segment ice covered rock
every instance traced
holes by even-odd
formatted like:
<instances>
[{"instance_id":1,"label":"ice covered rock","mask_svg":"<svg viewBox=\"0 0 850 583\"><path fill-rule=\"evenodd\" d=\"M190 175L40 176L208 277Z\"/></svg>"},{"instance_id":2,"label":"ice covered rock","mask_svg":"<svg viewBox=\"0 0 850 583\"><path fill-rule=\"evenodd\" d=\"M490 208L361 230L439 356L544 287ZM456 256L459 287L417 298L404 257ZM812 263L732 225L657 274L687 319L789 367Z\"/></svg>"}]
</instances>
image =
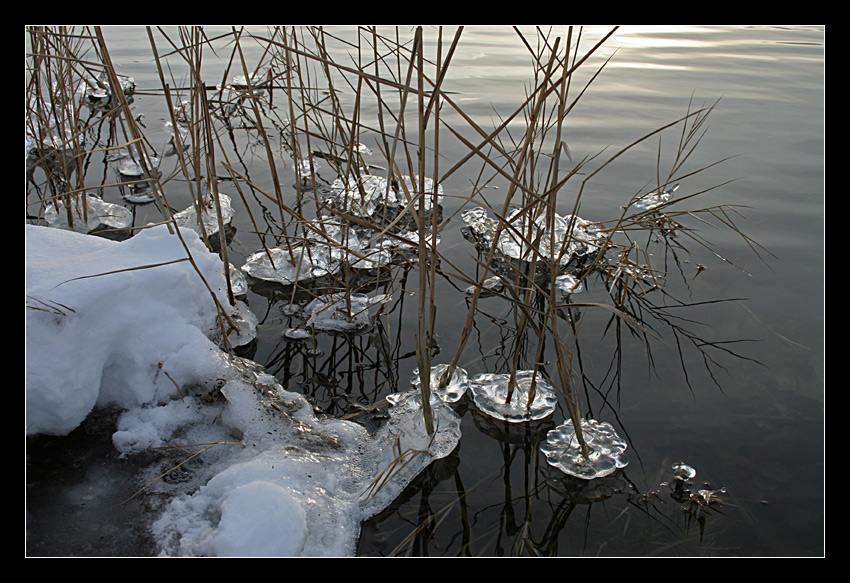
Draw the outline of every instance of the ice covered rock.
<instances>
[{"instance_id":1,"label":"ice covered rock","mask_svg":"<svg viewBox=\"0 0 850 583\"><path fill-rule=\"evenodd\" d=\"M257 556L261 557L296 556L302 551L306 537L307 527L307 516L302 502L283 486L268 480L258 480L235 486L220 504L221 514L216 533L209 542L211 554L222 557L236 557ZM264 505L257 505L256 499L263 499Z\"/></svg>"},{"instance_id":2,"label":"ice covered rock","mask_svg":"<svg viewBox=\"0 0 850 583\"><path fill-rule=\"evenodd\" d=\"M437 398L433 404L435 434L427 433L423 414L415 395L398 395L389 409L389 419L374 432L350 421L316 418L304 397L284 390L273 376L262 373L255 380L230 378L220 390L228 402L217 424L241 429L241 442L252 446L233 450L226 466L217 467L214 475L191 494L172 497L152 528L165 556L317 557L354 556L361 523L386 508L426 466L454 451L460 438L460 418Z\"/></svg>"},{"instance_id":3,"label":"ice covered rock","mask_svg":"<svg viewBox=\"0 0 850 583\"><path fill-rule=\"evenodd\" d=\"M540 419L552 414L557 404L557 393L550 383L540 374L535 375L533 371L517 371L510 400L508 400L510 374L483 373L470 379L470 388L475 403L482 412L495 418L510 422L521 422Z\"/></svg>"},{"instance_id":4,"label":"ice covered rock","mask_svg":"<svg viewBox=\"0 0 850 583\"><path fill-rule=\"evenodd\" d=\"M589 480L609 475L628 464L628 459L625 453L627 446L626 442L620 438L609 423L582 419L581 424L582 434L589 449L589 457L584 457L571 419L547 433L546 441L540 447L549 464L572 476Z\"/></svg>"}]
</instances>

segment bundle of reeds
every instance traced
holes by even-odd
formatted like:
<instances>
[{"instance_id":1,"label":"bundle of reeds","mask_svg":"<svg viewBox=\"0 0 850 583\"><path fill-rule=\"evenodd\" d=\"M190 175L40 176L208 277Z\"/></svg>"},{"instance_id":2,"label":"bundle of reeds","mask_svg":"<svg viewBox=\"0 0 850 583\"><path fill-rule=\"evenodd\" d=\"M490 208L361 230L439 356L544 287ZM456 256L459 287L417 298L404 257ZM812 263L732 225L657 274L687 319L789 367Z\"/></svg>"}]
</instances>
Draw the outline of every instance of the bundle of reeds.
<instances>
[{"instance_id":1,"label":"bundle of reeds","mask_svg":"<svg viewBox=\"0 0 850 583\"><path fill-rule=\"evenodd\" d=\"M429 432L435 431L431 416L432 382L443 388L463 361L482 297L495 278L512 315L514 336L507 366L512 385L519 370L528 369L560 388L585 456L590 453L581 433L582 412L573 362L580 329L569 316L581 308L605 309L614 321L647 338L654 336L645 314L665 318L660 311L630 309L662 284L661 269L652 265L638 234L672 249L671 234L680 232L702 246L709 244L679 222L685 218L714 219L736 230L732 207L675 210L699 192L669 200L670 187L712 166L685 170L712 107L698 108L602 159L602 153L574 161L568 142L569 115L605 66L605 62L578 88L577 71L586 69L616 27L583 50L582 29L568 28L565 39L536 28L533 37L514 29L533 66L526 98L494 128L488 129L464 111L445 85L454 53L462 48L463 27L457 28L449 41L440 27L432 39L419 26L408 39L400 28L381 34L377 27L358 27L354 39L337 37L321 27L273 28L263 35L235 28L212 40L201 27L178 27L176 35L161 28L146 28L173 134L169 147L156 152L129 106L131 97L114 67L101 30L31 27L27 95L27 134L34 144L28 160L27 215L41 221L47 207L70 209L75 198L85 207L88 193L128 186L103 180L92 186L87 169L96 153L127 156L142 168L136 184L145 185L165 222L181 235L169 198L186 196L194 209L202 239L220 254L228 271L228 225L219 183L226 179L235 191L234 201L250 220L260 253L273 271L287 266L297 275L313 269L316 258L331 258L339 268L322 270L322 284L316 284L315 269L306 277L294 276L285 288L289 299L341 294L351 315L352 295L361 291L360 264L386 249L406 249L389 263L402 271L383 270L368 285L393 292L411 268L418 270L415 349L423 413ZM663 172L659 145L657 183L632 197L613 219L590 225L577 215L591 180L628 150L679 127L679 140L669 171ZM458 343L440 377L432 380L432 358L437 339L437 281L440 276L472 289ZM493 218L473 260L477 275L438 247L440 233L465 210L478 207ZM574 289L592 278L602 283L610 301L576 302L558 286L567 274ZM243 133L269 168L263 181L251 178L234 145ZM215 40L229 47L228 65L214 85L204 79L205 56ZM453 194L451 212L444 216L440 185L461 171L475 178L468 196ZM447 137L463 147L466 154L445 164L439 150ZM490 202L480 193L496 178L509 185L502 199ZM108 97L96 109L77 97L96 87ZM176 160L172 174L161 176L158 163L166 149ZM261 227L251 195L268 208L267 227ZM381 164L364 160L368 147L376 148ZM260 55L256 64L247 61L248 43ZM382 241L381 248L353 244L353 240ZM522 119L522 135L511 135L511 123ZM545 370L548 359L556 362L554 375ZM281 181L284 174L294 176L290 186ZM214 228L200 218L214 216ZM536 398L533 380L528 404Z\"/></svg>"}]
</instances>

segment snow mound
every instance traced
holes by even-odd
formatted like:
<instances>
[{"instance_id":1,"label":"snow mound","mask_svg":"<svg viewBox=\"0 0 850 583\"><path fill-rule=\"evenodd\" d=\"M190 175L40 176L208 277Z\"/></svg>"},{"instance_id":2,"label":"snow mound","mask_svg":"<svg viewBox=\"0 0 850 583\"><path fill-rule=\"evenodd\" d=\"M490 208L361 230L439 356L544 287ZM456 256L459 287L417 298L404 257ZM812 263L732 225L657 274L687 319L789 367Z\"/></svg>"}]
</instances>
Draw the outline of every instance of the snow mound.
<instances>
[{"instance_id":1,"label":"snow mound","mask_svg":"<svg viewBox=\"0 0 850 583\"><path fill-rule=\"evenodd\" d=\"M25 229L26 349L26 433L30 435L38 433L64 435L76 428L97 405L116 405L124 408L169 400L178 396L175 384L182 386L209 377L218 365L217 348L207 337L215 326L217 309L202 279L186 259L187 250L164 226L143 230L129 240L120 243L60 229L27 225ZM227 309L222 266L220 258L209 252L192 232L183 233L201 275L220 296L220 304Z\"/></svg>"},{"instance_id":2,"label":"snow mound","mask_svg":"<svg viewBox=\"0 0 850 583\"><path fill-rule=\"evenodd\" d=\"M133 456L150 448L188 444L208 444L202 463L185 483L166 484L159 479L162 469L153 464L143 480L147 494L164 498L149 526L162 556L353 556L361 522L385 509L427 464L452 452L460 438L460 418L440 401L432 404L439 429L433 436L423 430L422 411L404 398L390 409L390 420L373 434L354 422L317 418L305 397L287 391L257 364L226 353L216 344L218 305L232 315L246 305L228 306L222 260L204 247L194 230L182 231L186 246L164 226L146 229L122 243L65 230L29 225L25 227L26 434L64 435L78 427L97 406L112 405L122 409L112 440L119 456ZM249 314L235 314L231 321L254 323ZM186 260L189 251L198 270Z\"/></svg>"}]
</instances>

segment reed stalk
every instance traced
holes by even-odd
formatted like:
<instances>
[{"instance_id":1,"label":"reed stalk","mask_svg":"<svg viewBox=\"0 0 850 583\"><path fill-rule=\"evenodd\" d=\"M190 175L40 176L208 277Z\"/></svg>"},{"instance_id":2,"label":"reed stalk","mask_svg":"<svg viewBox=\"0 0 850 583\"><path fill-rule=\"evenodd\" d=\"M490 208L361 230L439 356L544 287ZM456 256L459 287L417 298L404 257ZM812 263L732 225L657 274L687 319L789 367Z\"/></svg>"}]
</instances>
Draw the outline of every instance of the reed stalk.
<instances>
[{"instance_id":1,"label":"reed stalk","mask_svg":"<svg viewBox=\"0 0 850 583\"><path fill-rule=\"evenodd\" d=\"M602 153L573 161L569 146L569 114L607 64L606 60L581 88L574 73L585 67L617 29L611 29L587 50L579 51L582 31L569 26L565 40L536 28L534 38L514 29L531 60L534 75L522 101L490 130L466 113L445 86L452 58L461 47L462 27L457 28L446 51L442 28L438 28L434 63L426 58L424 28L417 27L411 39L403 39L400 28L385 36L375 27L359 28L355 42L343 39L322 28L274 28L266 38L235 26L219 38L231 48L220 89L223 93L231 68L244 75L244 91L231 103L217 102L201 72L211 41L201 27L180 28L176 39L157 29L170 49L165 56L150 27L146 28L170 122L178 128L177 108L187 101L189 144L177 148L174 175L163 181L154 172L146 175L164 222L183 240L167 198L184 193L165 189L165 183L180 175L199 218L205 204L212 204L218 220L218 243L229 285L229 262L217 166L223 165L251 220L258 243L271 259L270 239L288 251L288 261L297 266L305 257L296 257L296 248L316 236L336 252L346 253L352 230L367 227L377 236L400 239L399 225L410 219L418 234L415 250L400 279L414 266L418 267L415 346L424 419L429 434L435 431L431 400L432 349L437 345L437 277L474 284L459 338L437 387L445 387L466 354L486 280L496 274L507 285L502 295L513 315L514 352L505 360L511 379L508 399L512 399L517 371L529 363L535 373L545 374L547 357L554 355L556 374L585 455L590 454L581 432L582 409L574 386L578 327L562 325L561 313L583 307L607 310L615 321L648 338L654 335L644 318L672 321L669 313L642 305L640 299L663 283L651 267L646 278L636 277L630 268L650 263L649 237L672 230L711 250L710 242L679 224L689 217L735 230L736 208L723 206L679 211L671 203L646 211L633 206L647 192L662 191L713 166L687 170L714 105L694 109L602 159ZM73 128L53 151L43 148L31 170L50 167L39 202L44 206L63 201L71 219L70 203L78 199L85 209L87 191L112 186L105 181L95 187L86 183L86 166L92 153L81 145L88 126L74 97L82 83L92 83L101 70L115 100L106 118L112 142L119 142L150 170L154 152L124 96L100 27L78 33L66 28L29 27L32 70L27 83L29 123L44 145L57 128ZM575 218L593 179L623 155L658 137L655 181L646 192L638 190L619 215L604 223L606 238L578 275L582 281L597 274L608 295L604 302L561 300L554 284L571 240L557 241L553 233L559 210L568 207ZM440 218L438 187L473 163L481 163L468 197L455 194L456 214L467 205L481 205L493 213L497 222L494 237L475 260L476 276L436 246L440 231L448 222ZM366 165L357 147L365 134L374 139L386 167L386 194L396 193L406 201L396 216L359 217L325 203L323 178L314 165L316 157L332 167L331 177L359 185L378 165ZM230 119L219 114L224 104L236 107L267 161L270 188L264 189L231 157L236 141ZM357 284L347 265L319 288L297 282L287 293L320 295L327 287L342 291L349 305ZM503 274L498 242L501 235L513 235L525 254ZM246 195L251 190L274 209L274 228L261 229ZM311 174L303 183L297 172L291 191L282 180L288 168L287 155L295 165L308 160ZM671 162L664 168L660 135L678 130ZM491 204L481 193L496 180L507 183L506 194ZM441 161L440 146L454 138L462 151L456 160ZM174 56L187 68L185 82L172 79L168 56ZM324 217L338 218L343 231L339 241L331 240ZM260 61L251 63L247 49L252 40L261 44ZM511 122L522 120L521 135L510 135ZM308 207L322 215L317 222L307 217ZM91 61L80 54L87 47L97 55ZM340 44L352 57L335 52L333 44ZM576 193L568 200L565 187L576 185ZM381 273L389 287L397 275ZM427 177L433 179L433 192L425 193ZM551 235L543 241L535 222ZM446 110L462 121L453 127ZM677 198L677 206L701 193ZM212 246L202 223L201 238ZM532 383L529 405L536 398ZM410 189L401 178L411 176Z\"/></svg>"}]
</instances>

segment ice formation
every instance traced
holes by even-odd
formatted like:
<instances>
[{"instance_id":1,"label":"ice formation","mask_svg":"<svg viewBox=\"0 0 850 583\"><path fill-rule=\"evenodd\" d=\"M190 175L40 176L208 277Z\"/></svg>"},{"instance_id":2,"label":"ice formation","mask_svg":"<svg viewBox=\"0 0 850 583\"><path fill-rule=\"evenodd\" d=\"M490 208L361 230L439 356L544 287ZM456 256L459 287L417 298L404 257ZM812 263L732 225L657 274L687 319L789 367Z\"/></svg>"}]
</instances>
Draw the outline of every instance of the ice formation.
<instances>
[{"instance_id":1,"label":"ice formation","mask_svg":"<svg viewBox=\"0 0 850 583\"><path fill-rule=\"evenodd\" d=\"M375 241L375 244L382 249L403 252L417 249L419 244L420 238L419 230L406 230L401 232L397 233L395 237L384 236ZM439 245L441 238L439 231L435 239L430 226L426 229L425 242L427 245L431 245L435 242Z\"/></svg>"},{"instance_id":2,"label":"ice formation","mask_svg":"<svg viewBox=\"0 0 850 583\"><path fill-rule=\"evenodd\" d=\"M494 233L498 222L494 219L489 217L485 208L479 206L468 209L462 212L462 218L467 224L472 232L483 237L492 239Z\"/></svg>"},{"instance_id":3,"label":"ice formation","mask_svg":"<svg viewBox=\"0 0 850 583\"><path fill-rule=\"evenodd\" d=\"M377 269L389 265L393 260L393 254L387 250L366 248L362 249L358 252L353 251L349 251L346 258L352 268L359 270L368 270Z\"/></svg>"},{"instance_id":4,"label":"ice formation","mask_svg":"<svg viewBox=\"0 0 850 583\"><path fill-rule=\"evenodd\" d=\"M439 396L432 394L430 400L433 417L434 435L427 433L422 406L421 392L416 389L408 391L388 395L386 399L390 406L389 412L390 420L384 429L392 435L405 434L409 441L409 448L418 451L428 451L435 460L444 457L452 451L461 438L461 418Z\"/></svg>"},{"instance_id":5,"label":"ice formation","mask_svg":"<svg viewBox=\"0 0 850 583\"><path fill-rule=\"evenodd\" d=\"M534 218L516 208L505 218L510 226L502 229L497 247L507 257L529 261L535 258L528 244L535 243L540 254L545 260L550 260L564 266L576 255L585 255L597 249L601 239L598 226L586 220L571 215L561 216L555 212L549 227L544 214Z\"/></svg>"},{"instance_id":6,"label":"ice formation","mask_svg":"<svg viewBox=\"0 0 850 583\"><path fill-rule=\"evenodd\" d=\"M254 253L246 259L243 269L248 275L256 279L288 285L338 272L344 263L355 270L373 270L389 265L393 260L392 248L387 248L378 240L370 242L368 230L345 224L334 218L327 218L322 220L308 221L301 224L305 234L302 238L294 239L291 248L285 245Z\"/></svg>"},{"instance_id":7,"label":"ice formation","mask_svg":"<svg viewBox=\"0 0 850 583\"><path fill-rule=\"evenodd\" d=\"M25 124L26 148L27 157L34 156L40 151L63 150L70 147L76 138L81 146L84 142L85 137L82 131L74 131L74 126L70 120L74 118L67 112L55 112L60 106L49 101L41 101L32 96L29 100L29 104L27 108L28 118ZM56 113L60 113L58 119Z\"/></svg>"},{"instance_id":8,"label":"ice formation","mask_svg":"<svg viewBox=\"0 0 850 583\"><path fill-rule=\"evenodd\" d=\"M78 91L80 102L90 108L99 111L107 111L110 107L114 107L118 104L110 100L111 90L109 80L105 74L101 74L96 78L91 78L87 81L80 84ZM135 90L135 82L132 77L116 75L119 86L126 98L128 103L132 103Z\"/></svg>"},{"instance_id":9,"label":"ice formation","mask_svg":"<svg viewBox=\"0 0 850 583\"><path fill-rule=\"evenodd\" d=\"M504 284L502 280L499 276L493 276L485 279L481 284L481 290L479 293L479 297L485 297L495 295L504 290ZM468 287L465 291L468 295L472 295L480 287L476 284Z\"/></svg>"},{"instance_id":10,"label":"ice formation","mask_svg":"<svg viewBox=\"0 0 850 583\"><path fill-rule=\"evenodd\" d=\"M285 247L271 248L267 251L259 251L249 256L242 268L243 272L256 279L290 285L297 282L316 278L336 272L339 268L339 262L318 248L310 246L299 245L291 248Z\"/></svg>"},{"instance_id":11,"label":"ice formation","mask_svg":"<svg viewBox=\"0 0 850 583\"><path fill-rule=\"evenodd\" d=\"M369 238L371 234L369 229L343 223L338 218L332 217L317 221L305 223L307 231L307 237L311 244L329 255L334 259L348 264L352 269L363 270L375 269L391 264L394 255L382 245L373 245Z\"/></svg>"},{"instance_id":12,"label":"ice formation","mask_svg":"<svg viewBox=\"0 0 850 583\"><path fill-rule=\"evenodd\" d=\"M405 207L408 203L407 195L416 199L419 183L418 179L407 176L401 177L402 185L394 181L388 184L387 178L369 174L356 177L351 176L346 180L336 179L331 186L331 194L326 198L325 202L356 216L363 217L373 216L379 206L394 207ZM430 209L435 191L433 179L425 177L424 184L424 190L425 210ZM442 194L442 187L437 184L436 191L438 201ZM418 208L418 202L414 199L414 208Z\"/></svg>"},{"instance_id":13,"label":"ice formation","mask_svg":"<svg viewBox=\"0 0 850 583\"><path fill-rule=\"evenodd\" d=\"M107 238L120 238L109 234L113 229L119 231L132 227L133 219L131 211L122 206L106 202L94 195L87 195L84 209L83 200L80 196L73 196L70 212L73 225L69 222L68 211L64 198L58 198L55 205L50 205L45 209L44 218L49 226L84 233L92 233L96 231L104 231L99 234Z\"/></svg>"},{"instance_id":14,"label":"ice formation","mask_svg":"<svg viewBox=\"0 0 850 583\"><path fill-rule=\"evenodd\" d=\"M628 444L616 434L614 429L609 423L588 419L582 419L581 424L582 435L589 449L589 458L583 455L572 420L568 420L563 424L548 432L546 440L540 447L549 464L572 476L589 480L609 475L628 464L628 457L624 454Z\"/></svg>"},{"instance_id":15,"label":"ice formation","mask_svg":"<svg viewBox=\"0 0 850 583\"><path fill-rule=\"evenodd\" d=\"M445 388L440 386L440 380L445 371L449 368L447 364L438 364L431 367L429 378L429 389L432 395L435 395L443 401L447 403L454 403L460 400L467 391L469 384L468 376L466 371L460 367L456 367L452 376ZM411 384L420 392L421 382L419 369L414 369Z\"/></svg>"},{"instance_id":16,"label":"ice formation","mask_svg":"<svg viewBox=\"0 0 850 583\"><path fill-rule=\"evenodd\" d=\"M671 197L673 193L679 187L678 183L664 191L660 189L656 191L643 196L634 202L634 206L635 206L644 210L652 210L667 202Z\"/></svg>"},{"instance_id":17,"label":"ice formation","mask_svg":"<svg viewBox=\"0 0 850 583\"><path fill-rule=\"evenodd\" d=\"M164 124L165 131L171 134L171 137L166 148L163 153L164 156L169 157L177 154L177 152L185 149L190 141L190 133L188 129L178 121L178 125L175 127L171 121L166 121Z\"/></svg>"},{"instance_id":18,"label":"ice formation","mask_svg":"<svg viewBox=\"0 0 850 583\"><path fill-rule=\"evenodd\" d=\"M223 425L242 428L241 442L248 447L234 451L228 461L204 484L192 493L172 498L151 529L167 555L188 556L200 555L254 557L295 556L353 556L361 522L381 511L431 462L450 454L460 439L460 417L436 399L432 405L436 432L428 434L415 394L393 394L388 421L373 434L357 424L333 419L318 420L304 397L284 390L273 376L263 373L229 378L220 391L228 398L220 421Z\"/></svg>"},{"instance_id":19,"label":"ice formation","mask_svg":"<svg viewBox=\"0 0 850 583\"><path fill-rule=\"evenodd\" d=\"M551 217L551 229L547 224L545 215L533 216L521 209L514 209L509 212L500 231L498 221L488 216L487 211L481 207L474 207L463 212L462 217L467 225L465 235L479 245L489 245L498 234L497 249L506 258L531 262L537 254L545 260L565 266L576 256L582 256L598 250L604 239L599 226L591 222L572 215L562 216L556 213Z\"/></svg>"},{"instance_id":20,"label":"ice formation","mask_svg":"<svg viewBox=\"0 0 850 583\"><path fill-rule=\"evenodd\" d=\"M119 176L127 180L141 180L146 174L144 166L133 158L126 152L111 155L110 161L114 162L115 169ZM159 163L157 157L149 157L153 168L157 167Z\"/></svg>"},{"instance_id":21,"label":"ice formation","mask_svg":"<svg viewBox=\"0 0 850 583\"><path fill-rule=\"evenodd\" d=\"M201 203L201 221L205 232L207 236L217 233L219 229L218 211L214 201L211 197ZM195 205L191 205L185 209L175 214L174 218L179 226L190 228L200 233L200 228ZM230 224L234 213L229 196L219 193L218 197L221 214L221 224L226 225Z\"/></svg>"},{"instance_id":22,"label":"ice formation","mask_svg":"<svg viewBox=\"0 0 850 583\"><path fill-rule=\"evenodd\" d=\"M358 232L352 227L343 224L336 218L330 218L323 221L308 221L304 223L307 241L315 248L337 260L348 261L351 251L360 251L363 246Z\"/></svg>"},{"instance_id":23,"label":"ice formation","mask_svg":"<svg viewBox=\"0 0 850 583\"><path fill-rule=\"evenodd\" d=\"M25 231L27 309L26 314L25 405L27 434L64 435L76 429L98 404L122 409L112 441L121 456L132 456L152 448L173 444L219 444L208 450L187 481L160 480L163 468L154 462L139 478L151 496L164 496L149 527L162 556L354 556L361 523L386 508L429 463L454 451L460 436L460 418L437 397L432 404L437 432L428 435L415 394L396 396L389 410L389 420L373 432L351 421L317 418L305 397L288 391L258 365L220 351L209 336L218 312L195 268L186 261L167 261L185 257L186 249L164 225L146 229L122 243L60 229L27 225ZM223 266L219 256L209 252L194 232L184 236L199 269L225 305ZM129 269L166 261L164 266L146 269ZM215 389L225 399L209 399Z\"/></svg>"},{"instance_id":24,"label":"ice formation","mask_svg":"<svg viewBox=\"0 0 850 583\"><path fill-rule=\"evenodd\" d=\"M244 302L237 300L234 306L228 320L224 320L223 325L227 334L227 343L230 347L235 348L247 345L256 338L257 332L258 319ZM221 339L221 330L217 327L210 336L215 341L220 345L224 345Z\"/></svg>"},{"instance_id":25,"label":"ice formation","mask_svg":"<svg viewBox=\"0 0 850 583\"><path fill-rule=\"evenodd\" d=\"M521 422L542 419L552 414L557 404L557 392L540 374L535 375L533 371L517 371L510 400L508 401L510 374L483 373L472 378L469 383L474 401L479 410L492 417L510 422ZM532 399L532 383L534 391Z\"/></svg>"},{"instance_id":26,"label":"ice formation","mask_svg":"<svg viewBox=\"0 0 850 583\"><path fill-rule=\"evenodd\" d=\"M303 340L312 337L312 333L308 330L300 327L291 327L283 329L282 335L286 338L290 340Z\"/></svg>"},{"instance_id":27,"label":"ice formation","mask_svg":"<svg viewBox=\"0 0 850 583\"><path fill-rule=\"evenodd\" d=\"M109 154L107 160L117 174L120 182L127 184L128 188L122 190L122 196L129 202L137 204L144 204L154 201L154 196L150 182L151 177L160 177L159 160L155 155L148 155L145 160L138 160L125 149Z\"/></svg>"},{"instance_id":28,"label":"ice formation","mask_svg":"<svg viewBox=\"0 0 850 583\"><path fill-rule=\"evenodd\" d=\"M318 171L320 167L320 165L314 161L312 157L310 158L300 160L297 164L293 163L294 170L299 180L304 181L312 180L314 173Z\"/></svg>"},{"instance_id":29,"label":"ice formation","mask_svg":"<svg viewBox=\"0 0 850 583\"><path fill-rule=\"evenodd\" d=\"M248 291L248 286L247 281L243 273L237 268L230 263L228 271L229 274L231 290L235 297L244 296Z\"/></svg>"},{"instance_id":30,"label":"ice formation","mask_svg":"<svg viewBox=\"0 0 850 583\"><path fill-rule=\"evenodd\" d=\"M628 492L630 485L622 473L615 473L589 480L566 474L562 471L548 464L542 472L545 477L545 482L547 486L564 498L576 504L589 504L606 501L618 493Z\"/></svg>"},{"instance_id":31,"label":"ice formation","mask_svg":"<svg viewBox=\"0 0 850 583\"><path fill-rule=\"evenodd\" d=\"M216 95L220 103L221 113L227 117L234 115L249 96L248 87L248 79L244 76L238 76L232 78L231 82L223 86L220 84L215 87L217 91ZM264 73L257 71L251 75L250 82L251 87L255 96L259 96L263 94L268 80L268 73Z\"/></svg>"},{"instance_id":32,"label":"ice formation","mask_svg":"<svg viewBox=\"0 0 850 583\"><path fill-rule=\"evenodd\" d=\"M688 480L693 478L696 474L696 470L692 467L688 465L681 461L679 461L672 466L674 475L677 479L684 480Z\"/></svg>"},{"instance_id":33,"label":"ice formation","mask_svg":"<svg viewBox=\"0 0 850 583\"><path fill-rule=\"evenodd\" d=\"M334 332L356 332L370 327L372 323L372 316L369 311L370 307L382 304L389 300L389 296L383 294L371 297L363 294L352 293L350 294L339 293L317 297L303 309L306 317L305 326L311 326L314 330Z\"/></svg>"},{"instance_id":34,"label":"ice formation","mask_svg":"<svg viewBox=\"0 0 850 583\"><path fill-rule=\"evenodd\" d=\"M579 293L584 289L581 281L572 274L563 274L555 278L555 285L562 293L566 294Z\"/></svg>"}]
</instances>

